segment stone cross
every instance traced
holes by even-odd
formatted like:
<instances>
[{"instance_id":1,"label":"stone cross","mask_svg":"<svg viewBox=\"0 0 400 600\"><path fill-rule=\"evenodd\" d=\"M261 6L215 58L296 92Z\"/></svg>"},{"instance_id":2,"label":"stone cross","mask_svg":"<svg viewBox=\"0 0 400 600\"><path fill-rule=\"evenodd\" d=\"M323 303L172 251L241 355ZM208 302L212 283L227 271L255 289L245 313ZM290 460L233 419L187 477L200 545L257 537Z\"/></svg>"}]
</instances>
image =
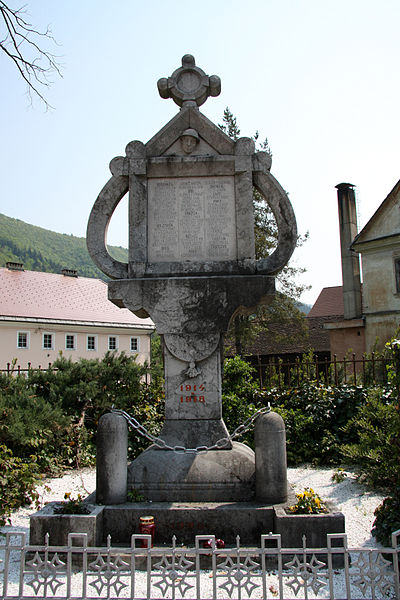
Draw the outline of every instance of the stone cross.
<instances>
[{"instance_id":1,"label":"stone cross","mask_svg":"<svg viewBox=\"0 0 400 600\"><path fill-rule=\"evenodd\" d=\"M111 177L96 200L89 219L87 234L88 250L95 263L113 280L108 283L110 300L142 317L151 316L163 341L166 404L164 425L160 437L171 447L207 448L216 445L218 449L196 455L151 447L129 466L129 484L153 500L195 500L238 499L249 493L254 477L254 455L250 449L228 440L228 433L222 418L221 386L222 344L230 320L238 309L255 307L261 300L268 301L274 293L274 275L288 262L296 243L296 224L292 208L285 192L270 173L271 159L266 152L255 152L254 142L248 137L233 141L198 110L209 96L220 94L220 77L206 75L196 64L192 55L184 55L181 66L171 76L158 80L158 91L163 98L172 98L181 108L178 114L146 143L134 141L127 144L125 156L115 158L110 162ZM255 259L253 201L253 186L265 198L273 212L279 232L278 246L271 255L261 260ZM129 263L120 263L109 255L106 244L107 226L116 207L126 193L129 193Z\"/></svg>"}]
</instances>

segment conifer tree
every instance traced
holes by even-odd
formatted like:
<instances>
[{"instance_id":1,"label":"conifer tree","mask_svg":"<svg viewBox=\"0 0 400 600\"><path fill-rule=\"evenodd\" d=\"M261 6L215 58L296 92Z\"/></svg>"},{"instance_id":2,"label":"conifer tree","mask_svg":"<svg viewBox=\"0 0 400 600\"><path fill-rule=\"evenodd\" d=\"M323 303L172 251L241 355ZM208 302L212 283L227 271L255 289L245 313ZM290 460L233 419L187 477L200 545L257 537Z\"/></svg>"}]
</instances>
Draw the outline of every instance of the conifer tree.
<instances>
[{"instance_id":1,"label":"conifer tree","mask_svg":"<svg viewBox=\"0 0 400 600\"><path fill-rule=\"evenodd\" d=\"M236 354L241 355L246 354L246 349L262 330L267 330L271 338L277 343L281 342L283 337L290 342L307 335L307 329L305 325L303 313L298 308L301 294L308 287L299 283L295 277L305 272L304 268L296 267L289 262L276 277L278 291L272 303L266 306L261 304L253 314L236 314L231 323L227 338L229 345L234 348ZM265 258L272 253L277 244L278 236L278 230L273 214L266 201L257 190L253 187L253 208L254 218L255 254L257 259ZM224 112L222 122L219 126L232 140L236 141L240 136L241 132L236 118L227 106ZM272 156L267 137L263 142L259 142L259 134L257 130L252 137L256 145L256 149L267 152ZM285 333L278 331L288 324L293 324L290 341L285 328ZM303 236L298 236L297 247L301 246L308 238L308 232ZM278 323L282 328L276 327Z\"/></svg>"}]
</instances>

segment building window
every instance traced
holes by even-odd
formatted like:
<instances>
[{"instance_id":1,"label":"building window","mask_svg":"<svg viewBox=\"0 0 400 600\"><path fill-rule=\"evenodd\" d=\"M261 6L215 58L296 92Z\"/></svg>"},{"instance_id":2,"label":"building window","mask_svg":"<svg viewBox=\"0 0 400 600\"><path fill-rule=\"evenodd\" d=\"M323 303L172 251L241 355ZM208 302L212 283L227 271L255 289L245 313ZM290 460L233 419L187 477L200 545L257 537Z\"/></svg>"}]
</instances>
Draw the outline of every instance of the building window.
<instances>
[{"instance_id":1,"label":"building window","mask_svg":"<svg viewBox=\"0 0 400 600\"><path fill-rule=\"evenodd\" d=\"M76 346L75 335L71 334L66 334L65 339L65 349L68 350L75 350L76 348Z\"/></svg>"},{"instance_id":2,"label":"building window","mask_svg":"<svg viewBox=\"0 0 400 600\"><path fill-rule=\"evenodd\" d=\"M400 293L400 258L396 258L395 261L395 267L396 287L396 292L399 293Z\"/></svg>"},{"instance_id":3,"label":"building window","mask_svg":"<svg viewBox=\"0 0 400 600\"><path fill-rule=\"evenodd\" d=\"M87 338L87 350L95 351L96 349L96 336L88 335Z\"/></svg>"},{"instance_id":4,"label":"building window","mask_svg":"<svg viewBox=\"0 0 400 600\"><path fill-rule=\"evenodd\" d=\"M43 336L43 349L48 350L52 350L54 346L53 345L53 334L49 333L44 333Z\"/></svg>"},{"instance_id":5,"label":"building window","mask_svg":"<svg viewBox=\"0 0 400 600\"><path fill-rule=\"evenodd\" d=\"M108 339L108 350L112 351L117 350L118 346L118 341L116 336L109 336Z\"/></svg>"},{"instance_id":6,"label":"building window","mask_svg":"<svg viewBox=\"0 0 400 600\"><path fill-rule=\"evenodd\" d=\"M29 336L28 332L17 332L17 348L21 349L25 349L29 348Z\"/></svg>"},{"instance_id":7,"label":"building window","mask_svg":"<svg viewBox=\"0 0 400 600\"><path fill-rule=\"evenodd\" d=\"M131 352L138 352L139 350L139 338L137 337L131 337L130 340L130 348Z\"/></svg>"}]
</instances>

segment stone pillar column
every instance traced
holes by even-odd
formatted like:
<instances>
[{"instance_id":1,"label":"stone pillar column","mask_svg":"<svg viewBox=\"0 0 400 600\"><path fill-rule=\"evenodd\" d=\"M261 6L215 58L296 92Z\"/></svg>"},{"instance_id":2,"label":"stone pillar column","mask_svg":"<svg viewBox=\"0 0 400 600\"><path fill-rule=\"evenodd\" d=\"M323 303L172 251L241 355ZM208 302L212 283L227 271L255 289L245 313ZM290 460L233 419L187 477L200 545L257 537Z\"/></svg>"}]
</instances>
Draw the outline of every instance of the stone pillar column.
<instances>
[{"instance_id":1,"label":"stone pillar column","mask_svg":"<svg viewBox=\"0 0 400 600\"><path fill-rule=\"evenodd\" d=\"M255 428L255 466L256 488L256 500L271 504L284 503L287 499L288 494L287 485L286 437L284 422L282 418L277 413L271 412L257 417Z\"/></svg>"},{"instance_id":2,"label":"stone pillar column","mask_svg":"<svg viewBox=\"0 0 400 600\"><path fill-rule=\"evenodd\" d=\"M126 502L127 498L127 464L128 432L126 420L120 415L112 413L107 413L99 419L97 435L96 470L96 504L120 504Z\"/></svg>"}]
</instances>

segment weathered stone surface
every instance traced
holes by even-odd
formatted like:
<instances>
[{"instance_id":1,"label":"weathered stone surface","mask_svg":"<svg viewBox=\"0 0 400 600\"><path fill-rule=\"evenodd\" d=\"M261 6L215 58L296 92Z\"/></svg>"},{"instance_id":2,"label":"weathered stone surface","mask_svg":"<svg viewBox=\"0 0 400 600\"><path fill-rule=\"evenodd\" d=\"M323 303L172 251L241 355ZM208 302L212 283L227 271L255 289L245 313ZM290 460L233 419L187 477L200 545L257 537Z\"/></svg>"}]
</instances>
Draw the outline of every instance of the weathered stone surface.
<instances>
[{"instance_id":1,"label":"weathered stone surface","mask_svg":"<svg viewBox=\"0 0 400 600\"><path fill-rule=\"evenodd\" d=\"M256 480L256 499L261 502L272 503L281 503L286 502L288 495L285 424L281 416L274 412L271 412L257 417L255 428L255 458Z\"/></svg>"},{"instance_id":2,"label":"weathered stone surface","mask_svg":"<svg viewBox=\"0 0 400 600\"><path fill-rule=\"evenodd\" d=\"M68 534L73 533L81 534L83 533L87 534L87 542L88 546L97 546L102 543L103 533L102 523L103 513L103 507L90 504L86 504L91 514L79 515L69 515L55 514L54 509L60 507L60 502L51 502L30 517L30 545L43 545L46 533L49 533L49 545L66 546L68 543Z\"/></svg>"},{"instance_id":3,"label":"weathered stone surface","mask_svg":"<svg viewBox=\"0 0 400 600\"><path fill-rule=\"evenodd\" d=\"M218 176L216 177L178 177L150 179L148 183L148 230L149 246L148 259L152 262L163 262L193 260L237 260L234 184L234 176Z\"/></svg>"},{"instance_id":4,"label":"weathered stone surface","mask_svg":"<svg viewBox=\"0 0 400 600\"><path fill-rule=\"evenodd\" d=\"M282 547L299 548L303 548L303 537L306 536L306 543L308 548L327 548L327 534L339 534L345 532L345 517L337 508L333 503L326 502L329 513L313 514L293 514L287 511L287 506L283 505L274 505L274 520L273 527L274 533L281 534L281 539ZM332 563L335 568L343 568L344 564L344 558L343 554L332 554ZM315 555L317 559L326 563L328 558L326 553L317 553L316 551ZM290 560L294 557L288 554L286 559ZM331 545L335 548L335 540ZM303 554L299 556L300 560L303 558ZM313 557L309 554L309 560Z\"/></svg>"},{"instance_id":5,"label":"weathered stone surface","mask_svg":"<svg viewBox=\"0 0 400 600\"><path fill-rule=\"evenodd\" d=\"M183 544L193 547L196 535L213 535L224 540L227 546L235 546L237 534L240 536L241 545L248 545L259 546L261 535L273 531L273 507L246 501L228 503L223 501L210 503L192 502L150 503L125 504L117 507L104 507L104 540L110 532L113 542L118 543L130 544L130 534L139 532L139 517L145 514L150 514L154 516L156 529L155 534L155 546L163 544L171 545L172 536L176 535L176 545Z\"/></svg>"},{"instance_id":6,"label":"weathered stone surface","mask_svg":"<svg viewBox=\"0 0 400 600\"><path fill-rule=\"evenodd\" d=\"M235 311L270 301L275 291L274 276L286 263L295 248L297 236L294 214L285 192L269 172L270 156L256 152L253 140L244 137L233 141L197 109L207 98L220 93L220 79L214 75L210 77L197 67L192 55L184 55L181 66L170 77L159 79L158 88L162 98L172 98L181 108L180 112L145 144L135 140L127 145L125 157L117 157L110 162L112 176L94 205L88 226L88 249L96 264L115 281L109 283L109 298L120 307L125 307L141 317L150 315L163 339L166 382L166 418L161 437L170 446L209 447L228 436L221 412L221 369L223 336ZM194 499L242 499L254 491L254 454L227 441L216 450L196 456L169 451L148 450L130 466L129 485L146 486L153 499L171 500L177 496ZM267 259L257 260L255 256L253 200L254 184L273 210L279 232L278 247ZM105 239L106 230L113 211L129 189L129 265L122 265L108 255Z\"/></svg>"},{"instance_id":7,"label":"weathered stone surface","mask_svg":"<svg viewBox=\"0 0 400 600\"><path fill-rule=\"evenodd\" d=\"M127 496L127 462L128 440L127 424L125 419L121 416L114 413L107 413L99 419L97 434L96 455L96 487L97 493L96 500L98 504L117 504L126 502Z\"/></svg>"},{"instance_id":8,"label":"weathered stone surface","mask_svg":"<svg viewBox=\"0 0 400 600\"><path fill-rule=\"evenodd\" d=\"M188 54L182 58L182 67L178 68L169 78L161 78L158 82L158 89L161 97L165 99L172 98L177 105L182 106L186 102L194 101L198 107L206 101L209 96L218 96L221 90L221 82L219 77L214 75L210 77L205 75L204 71L195 65L195 60L192 55Z\"/></svg>"},{"instance_id":9,"label":"weathered stone surface","mask_svg":"<svg viewBox=\"0 0 400 600\"><path fill-rule=\"evenodd\" d=\"M109 284L109 297L120 306L125 306L137 314L144 307L155 323L158 331L164 340L165 390L165 425L160 435L171 446L177 445L187 447L211 446L228 434L222 419L221 386L221 352L222 334L228 327L230 318L238 306L255 306L263 296L268 301L275 291L273 277L211 277L159 278L155 280L145 278L113 282ZM170 461L181 461L181 457L173 454Z\"/></svg>"},{"instance_id":10,"label":"weathered stone surface","mask_svg":"<svg viewBox=\"0 0 400 600\"><path fill-rule=\"evenodd\" d=\"M185 108L145 145L135 141L127 145L126 167L120 156L111 162L113 176L99 195L89 220L87 236L89 252L96 263L111 278L119 279L129 277L216 273L256 273L273 275L281 269L289 259L296 245L297 234L295 217L286 193L268 170L270 166L270 156L259 152L252 154L253 142L247 138L242 138L234 142L196 109ZM153 247L154 233L148 227L148 216L154 213L154 188L163 183L169 188L181 188L186 184L176 180L193 178L193 183L199 183L199 178L222 178L231 175L234 179L236 232L236 259L207 255L208 250L203 247L205 254L188 257L177 253L181 246L179 238L175 240L175 252L168 257L168 250L160 260L160 247L155 257ZM279 229L279 240L277 248L267 259L254 260L254 226L252 208L252 188L254 184L272 209ZM105 243L105 233L113 211L130 187L130 251L129 266L117 262L108 254ZM195 130L199 136L199 148L204 140L207 147L202 155L197 151L189 155L182 149L180 139L189 128ZM196 222L194 215L191 219L191 231L194 231L193 246L199 235L195 230ZM173 208L178 217L186 209L181 206ZM202 219L197 219L197 226L201 232L205 229ZM177 234L177 225L173 221L173 231ZM149 182L150 198L145 182ZM177 144L172 155L170 147ZM157 194L160 204L165 204ZM145 147L146 159L142 156ZM188 196L187 206L191 203Z\"/></svg>"},{"instance_id":11,"label":"weathered stone surface","mask_svg":"<svg viewBox=\"0 0 400 600\"><path fill-rule=\"evenodd\" d=\"M231 450L225 450L211 451L199 454L177 453L170 451L150 448L133 461L128 469L128 485L129 489L133 488L143 494L149 500L162 502L191 501L211 502L220 501L248 501L254 499L254 452L242 443L234 442Z\"/></svg>"},{"instance_id":12,"label":"weathered stone surface","mask_svg":"<svg viewBox=\"0 0 400 600\"><path fill-rule=\"evenodd\" d=\"M118 306L127 308L136 313L144 308L156 324L157 331L162 334L172 334L188 336L187 345L192 346L191 335L196 334L203 336L209 333L221 333L226 331L233 313L240 307L252 308L262 301L269 302L275 292L275 281L273 277L265 276L218 276L212 277L194 276L192 277L175 277L141 278L109 282L109 299ZM201 348L197 347L200 354Z\"/></svg>"}]
</instances>

